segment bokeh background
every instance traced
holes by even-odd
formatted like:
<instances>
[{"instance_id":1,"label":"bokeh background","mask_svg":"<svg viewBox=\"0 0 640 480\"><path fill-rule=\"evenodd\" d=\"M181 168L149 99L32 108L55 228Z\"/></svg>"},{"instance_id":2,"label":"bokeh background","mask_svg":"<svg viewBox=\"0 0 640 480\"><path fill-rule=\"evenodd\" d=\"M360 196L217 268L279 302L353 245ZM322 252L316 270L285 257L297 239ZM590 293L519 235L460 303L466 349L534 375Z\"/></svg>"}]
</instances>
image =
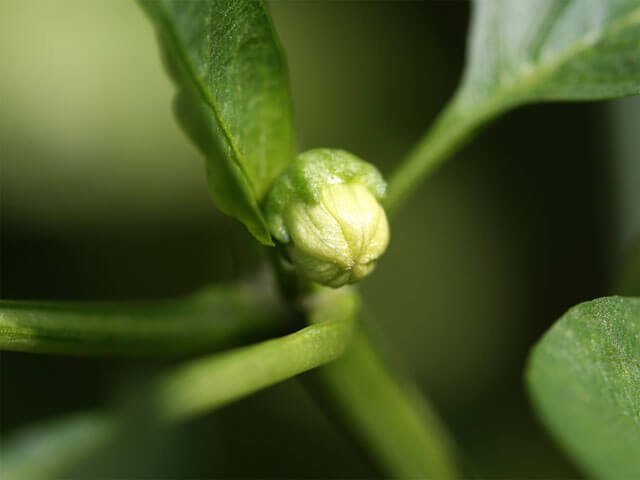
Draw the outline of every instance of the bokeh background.
<instances>
[{"instance_id":1,"label":"bokeh background","mask_svg":"<svg viewBox=\"0 0 640 480\"><path fill-rule=\"evenodd\" d=\"M548 326L574 303L611 293L619 261L640 229L639 98L604 103L536 105L514 111L497 120L426 183L394 220L391 246L374 276L362 283L367 314L450 426L464 460L465 475L474 478L560 478L581 477L538 423L525 395L522 378L527 352ZM171 114L172 87L162 68L151 26L133 1L124 0L0 1L0 79L1 297L5 299L139 299L179 295L209 283L243 278L253 272L255 256L245 230L219 213L208 196L203 161L181 132ZM312 2L270 1L268 5L287 54L291 74L299 148L345 147L389 173L419 138L455 89L463 64L469 12L468 2ZM261 477L370 477L378 475L365 457L296 378L168 432L156 432L128 454L86 466L83 474L128 478ZM165 361L99 358L85 359L1 353L0 427L3 434L57 415L108 404L120 387L170 363Z\"/></svg>"}]
</instances>

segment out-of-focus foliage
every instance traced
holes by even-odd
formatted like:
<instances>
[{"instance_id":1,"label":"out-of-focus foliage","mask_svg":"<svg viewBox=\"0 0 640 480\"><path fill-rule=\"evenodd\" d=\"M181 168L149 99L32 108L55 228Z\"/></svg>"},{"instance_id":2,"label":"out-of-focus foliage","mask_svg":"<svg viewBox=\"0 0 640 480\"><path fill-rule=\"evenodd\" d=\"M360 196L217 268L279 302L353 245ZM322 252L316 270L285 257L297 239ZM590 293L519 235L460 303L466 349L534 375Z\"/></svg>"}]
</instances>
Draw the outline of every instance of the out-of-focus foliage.
<instances>
[{"instance_id":1,"label":"out-of-focus foliage","mask_svg":"<svg viewBox=\"0 0 640 480\"><path fill-rule=\"evenodd\" d=\"M167 106L171 102L172 88L159 60L153 30L137 5L127 1L91 2L71 0L54 3L43 1L25 3L1 2L0 37L4 59L0 77L3 105L0 121L0 141L3 147L2 164L2 209L5 220L14 220L59 232L74 228L126 234L143 220L148 224L166 223L167 217L183 226L213 215L207 199L206 178L200 155L176 127L172 112Z\"/></svg>"},{"instance_id":2,"label":"out-of-focus foliage","mask_svg":"<svg viewBox=\"0 0 640 480\"><path fill-rule=\"evenodd\" d=\"M621 256L619 271L614 285L614 289L613 293L621 295L632 296L640 296L640 240L630 248L626 254Z\"/></svg>"},{"instance_id":3,"label":"out-of-focus foliage","mask_svg":"<svg viewBox=\"0 0 640 480\"><path fill-rule=\"evenodd\" d=\"M0 452L0 459L2 466L2 476L4 480L28 480L66 477L69 468L105 447L115 432L115 424L109 416L100 412L76 413L72 415L47 422L43 422L36 426L25 429L9 439L5 439Z\"/></svg>"},{"instance_id":4,"label":"out-of-focus foliage","mask_svg":"<svg viewBox=\"0 0 640 480\"><path fill-rule=\"evenodd\" d=\"M618 243L623 255L629 255L629 249L640 249L640 187L640 163L639 159L640 151L640 137L637 126L640 122L640 96L612 101L607 110L605 120L607 122L606 129L611 140L612 151L606 162L613 161L616 166L613 177L615 187L613 193L617 208L613 215L613 227L618 238Z\"/></svg>"}]
</instances>

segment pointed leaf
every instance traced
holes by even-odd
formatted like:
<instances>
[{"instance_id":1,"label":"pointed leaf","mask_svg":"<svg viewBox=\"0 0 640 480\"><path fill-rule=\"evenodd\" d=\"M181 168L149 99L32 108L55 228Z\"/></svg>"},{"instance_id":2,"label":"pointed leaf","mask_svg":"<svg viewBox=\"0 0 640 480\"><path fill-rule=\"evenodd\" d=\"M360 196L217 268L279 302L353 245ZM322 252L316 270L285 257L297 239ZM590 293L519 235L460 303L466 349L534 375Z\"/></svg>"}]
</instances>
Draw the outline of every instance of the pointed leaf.
<instances>
[{"instance_id":1,"label":"pointed leaf","mask_svg":"<svg viewBox=\"0 0 640 480\"><path fill-rule=\"evenodd\" d=\"M243 222L254 236L265 244L273 244L260 210L259 203L273 182L287 166L292 156L292 114L286 62L267 12L259 0L206 0L188 2L176 0L140 0L141 5L155 26L168 70L177 87L175 110L181 126L206 157L210 187L214 199L221 210Z\"/></svg>"}]
</instances>

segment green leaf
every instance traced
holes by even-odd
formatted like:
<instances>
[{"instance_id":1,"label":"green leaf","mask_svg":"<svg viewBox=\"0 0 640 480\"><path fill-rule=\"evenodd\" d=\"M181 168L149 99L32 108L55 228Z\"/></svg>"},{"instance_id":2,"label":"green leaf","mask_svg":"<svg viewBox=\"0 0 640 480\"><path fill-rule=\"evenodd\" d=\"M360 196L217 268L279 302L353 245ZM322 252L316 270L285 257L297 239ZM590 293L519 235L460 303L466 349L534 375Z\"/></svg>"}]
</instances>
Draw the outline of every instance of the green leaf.
<instances>
[{"instance_id":1,"label":"green leaf","mask_svg":"<svg viewBox=\"0 0 640 480\"><path fill-rule=\"evenodd\" d=\"M260 202L274 181L285 169L293 155L292 112L286 62L270 19L261 0L204 0L188 2L176 0L140 0L141 5L155 26L168 70L177 87L175 110L181 126L206 157L210 187L214 199L221 210L243 222L254 236L264 244L272 245L272 240L259 207Z\"/></svg>"},{"instance_id":2,"label":"green leaf","mask_svg":"<svg viewBox=\"0 0 640 480\"><path fill-rule=\"evenodd\" d=\"M0 349L37 353L97 355L174 355L218 350L281 331L283 326L279 309L255 289L242 286L216 286L179 299L131 303L97 303L0 301Z\"/></svg>"},{"instance_id":3,"label":"green leaf","mask_svg":"<svg viewBox=\"0 0 640 480\"><path fill-rule=\"evenodd\" d=\"M455 96L432 128L391 178L386 205L394 209L419 183L488 121L506 110L522 104L540 101L560 101L593 100L640 94L640 4L634 0L476 0L473 10L466 65L462 82Z\"/></svg>"},{"instance_id":4,"label":"green leaf","mask_svg":"<svg viewBox=\"0 0 640 480\"><path fill-rule=\"evenodd\" d=\"M607 297L581 304L573 308L554 324L533 349L529 359L527 377L530 394L543 421L558 441L586 472L598 478L640 478L640 298Z\"/></svg>"},{"instance_id":5,"label":"green leaf","mask_svg":"<svg viewBox=\"0 0 640 480\"><path fill-rule=\"evenodd\" d=\"M640 6L636 0L541 0L534 2L523 0L479 0L474 3L473 19L471 29L469 58L461 88L459 101L463 104L485 104L489 101L505 105L544 100L591 100L626 96L640 93Z\"/></svg>"}]
</instances>

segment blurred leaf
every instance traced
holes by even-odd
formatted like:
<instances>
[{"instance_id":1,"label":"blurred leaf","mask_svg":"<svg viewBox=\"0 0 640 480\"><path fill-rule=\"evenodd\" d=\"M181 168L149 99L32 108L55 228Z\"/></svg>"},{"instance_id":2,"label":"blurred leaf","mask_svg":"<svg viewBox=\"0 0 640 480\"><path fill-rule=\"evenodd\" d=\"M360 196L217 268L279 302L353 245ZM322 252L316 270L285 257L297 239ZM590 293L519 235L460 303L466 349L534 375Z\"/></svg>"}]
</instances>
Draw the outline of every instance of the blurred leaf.
<instances>
[{"instance_id":1,"label":"blurred leaf","mask_svg":"<svg viewBox=\"0 0 640 480\"><path fill-rule=\"evenodd\" d=\"M107 445L116 432L118 424L108 415L98 412L88 412L71 415L26 428L4 441L0 453L1 476L3 480L31 480L63 478L68 469Z\"/></svg>"},{"instance_id":2,"label":"blurred leaf","mask_svg":"<svg viewBox=\"0 0 640 480\"><path fill-rule=\"evenodd\" d=\"M107 303L0 301L0 349L39 353L97 355L177 355L218 350L281 331L283 327L277 307L269 303L256 289L240 286L216 286L180 299L129 303Z\"/></svg>"},{"instance_id":3,"label":"blurred leaf","mask_svg":"<svg viewBox=\"0 0 640 480\"><path fill-rule=\"evenodd\" d=\"M259 208L259 203L273 182L287 166L292 156L292 116L286 62L271 22L263 4L258 0L216 0L188 2L175 0L140 0L141 5L155 25L168 69L178 88L175 104L176 114L184 130L206 156L211 192L220 209L244 223L253 235L264 244L272 245L271 238Z\"/></svg>"},{"instance_id":4,"label":"blurred leaf","mask_svg":"<svg viewBox=\"0 0 640 480\"><path fill-rule=\"evenodd\" d=\"M539 101L595 100L640 94L640 6L636 0L477 0L474 4L465 71L457 93L435 124L391 178L386 206L393 208L430 173L486 122L501 113L518 105Z\"/></svg>"},{"instance_id":5,"label":"blurred leaf","mask_svg":"<svg viewBox=\"0 0 640 480\"><path fill-rule=\"evenodd\" d=\"M543 337L533 349L529 359L527 378L531 397L542 419L559 442L588 473L598 478L640 478L640 298L606 297L581 304L568 311Z\"/></svg>"}]
</instances>

